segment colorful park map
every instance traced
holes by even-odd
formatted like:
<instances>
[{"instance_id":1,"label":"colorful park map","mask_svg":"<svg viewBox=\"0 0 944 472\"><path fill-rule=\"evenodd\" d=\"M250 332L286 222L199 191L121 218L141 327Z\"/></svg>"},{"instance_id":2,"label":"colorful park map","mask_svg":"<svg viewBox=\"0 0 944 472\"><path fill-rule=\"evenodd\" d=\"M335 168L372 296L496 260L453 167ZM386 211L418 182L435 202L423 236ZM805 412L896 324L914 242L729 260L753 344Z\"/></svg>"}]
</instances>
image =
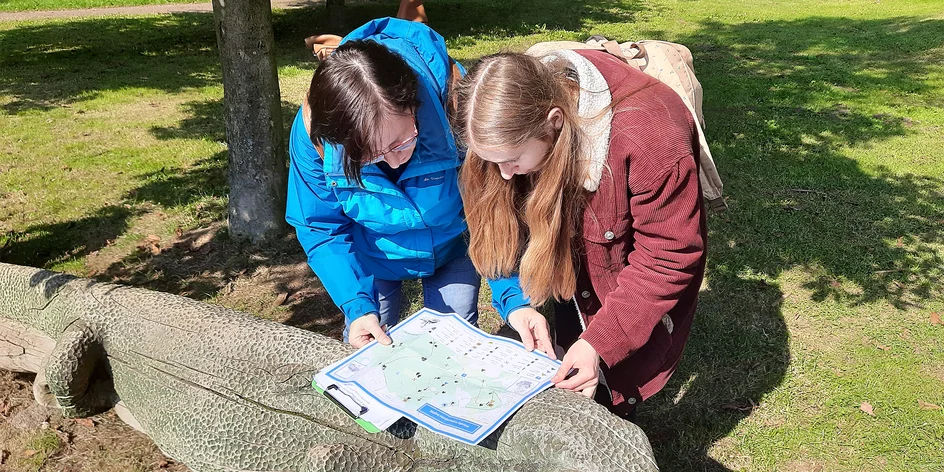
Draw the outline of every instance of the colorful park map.
<instances>
[{"instance_id":1,"label":"colorful park map","mask_svg":"<svg viewBox=\"0 0 944 472\"><path fill-rule=\"evenodd\" d=\"M549 381L561 364L537 352L527 352L521 343L507 338L488 335L454 314L443 314L424 308L397 325L389 333L393 343L388 346L373 343L324 370L325 382L332 382L368 408L389 408L427 428L470 444L476 444L495 429L527 400L551 385Z\"/></svg>"}]
</instances>

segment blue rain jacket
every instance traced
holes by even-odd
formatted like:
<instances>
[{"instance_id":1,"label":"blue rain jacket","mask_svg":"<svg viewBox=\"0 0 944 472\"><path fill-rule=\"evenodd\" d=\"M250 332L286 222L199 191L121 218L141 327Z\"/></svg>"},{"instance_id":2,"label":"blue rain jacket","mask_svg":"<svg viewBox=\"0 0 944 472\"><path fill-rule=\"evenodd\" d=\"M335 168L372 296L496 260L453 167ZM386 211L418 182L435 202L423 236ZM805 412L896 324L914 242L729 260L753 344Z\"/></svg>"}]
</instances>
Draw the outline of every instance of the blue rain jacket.
<instances>
[{"instance_id":1,"label":"blue rain jacket","mask_svg":"<svg viewBox=\"0 0 944 472\"><path fill-rule=\"evenodd\" d=\"M347 35L342 42L358 39L375 40L401 56L414 71L418 79L420 105L416 112L419 132L416 147L407 167L397 182L391 181L377 165L368 165L362 171L363 188L343 175L343 147L323 143L325 156L319 156L306 131L301 109L294 121L289 141L290 163L286 220L296 228L298 240L306 252L309 264L349 322L365 314L379 311L373 279L398 280L426 277L455 257L467 251L464 235L467 228L458 187L458 173L461 157L446 117L447 84L452 64L442 37L424 24L384 17L368 23Z\"/></svg>"}]
</instances>

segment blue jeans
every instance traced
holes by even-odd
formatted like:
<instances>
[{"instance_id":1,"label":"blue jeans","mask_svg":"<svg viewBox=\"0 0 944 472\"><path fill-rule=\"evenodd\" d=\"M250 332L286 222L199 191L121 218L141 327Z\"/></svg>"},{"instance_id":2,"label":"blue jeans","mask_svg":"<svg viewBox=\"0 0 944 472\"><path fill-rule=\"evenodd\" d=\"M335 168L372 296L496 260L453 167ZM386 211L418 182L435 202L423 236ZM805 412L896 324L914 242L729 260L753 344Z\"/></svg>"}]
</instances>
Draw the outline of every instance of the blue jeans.
<instances>
[{"instance_id":1,"label":"blue jeans","mask_svg":"<svg viewBox=\"0 0 944 472\"><path fill-rule=\"evenodd\" d=\"M477 305L481 279L468 255L464 254L453 259L436 270L433 275L422 279L424 307L444 313L456 313L477 327L478 312ZM374 283L378 298L380 325L391 327L399 321L402 281L375 279ZM343 334L344 341L348 343L349 324L346 324Z\"/></svg>"}]
</instances>

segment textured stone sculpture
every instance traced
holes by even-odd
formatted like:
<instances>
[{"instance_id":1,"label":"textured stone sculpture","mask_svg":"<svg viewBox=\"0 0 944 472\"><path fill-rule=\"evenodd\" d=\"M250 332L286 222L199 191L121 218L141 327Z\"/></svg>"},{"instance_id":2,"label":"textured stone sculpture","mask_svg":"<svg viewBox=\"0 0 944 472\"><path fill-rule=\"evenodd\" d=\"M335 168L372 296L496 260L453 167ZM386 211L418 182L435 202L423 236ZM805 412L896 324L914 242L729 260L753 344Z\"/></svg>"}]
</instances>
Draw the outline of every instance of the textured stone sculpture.
<instances>
[{"instance_id":1,"label":"textured stone sculpture","mask_svg":"<svg viewBox=\"0 0 944 472\"><path fill-rule=\"evenodd\" d=\"M123 420L147 433L166 454L198 471L514 471L648 471L657 469L648 440L641 429L577 394L550 388L527 403L500 429L478 446L467 446L402 421L381 434L367 434L334 405L311 389L309 380L322 367L350 353L352 348L335 340L216 306L168 294L96 282L32 268L0 264L0 368L38 373L34 391L38 401L61 408L66 416L89 416L115 406Z\"/></svg>"}]
</instances>

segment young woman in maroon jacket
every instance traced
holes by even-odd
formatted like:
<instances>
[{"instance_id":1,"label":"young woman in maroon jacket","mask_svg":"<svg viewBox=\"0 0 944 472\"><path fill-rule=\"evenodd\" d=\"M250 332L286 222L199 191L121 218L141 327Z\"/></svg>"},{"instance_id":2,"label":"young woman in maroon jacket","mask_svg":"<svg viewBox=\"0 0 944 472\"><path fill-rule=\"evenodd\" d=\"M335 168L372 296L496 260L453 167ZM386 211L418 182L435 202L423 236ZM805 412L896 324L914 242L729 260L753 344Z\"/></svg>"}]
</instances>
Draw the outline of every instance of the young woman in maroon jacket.
<instances>
[{"instance_id":1,"label":"young woman in maroon jacket","mask_svg":"<svg viewBox=\"0 0 944 472\"><path fill-rule=\"evenodd\" d=\"M693 117L674 90L602 51L557 51L541 58L505 53L482 58L455 90L454 131L469 149L459 178L471 238L469 252L477 270L490 280L494 305L505 320L520 334L525 345L555 357L555 344L565 350L561 368L553 380L557 387L577 391L604 403L617 414L632 418L637 404L660 390L676 368L689 333L705 266L706 226L698 174L698 141ZM547 321L535 308L551 301L555 304L555 342L551 337Z\"/></svg>"}]
</instances>

